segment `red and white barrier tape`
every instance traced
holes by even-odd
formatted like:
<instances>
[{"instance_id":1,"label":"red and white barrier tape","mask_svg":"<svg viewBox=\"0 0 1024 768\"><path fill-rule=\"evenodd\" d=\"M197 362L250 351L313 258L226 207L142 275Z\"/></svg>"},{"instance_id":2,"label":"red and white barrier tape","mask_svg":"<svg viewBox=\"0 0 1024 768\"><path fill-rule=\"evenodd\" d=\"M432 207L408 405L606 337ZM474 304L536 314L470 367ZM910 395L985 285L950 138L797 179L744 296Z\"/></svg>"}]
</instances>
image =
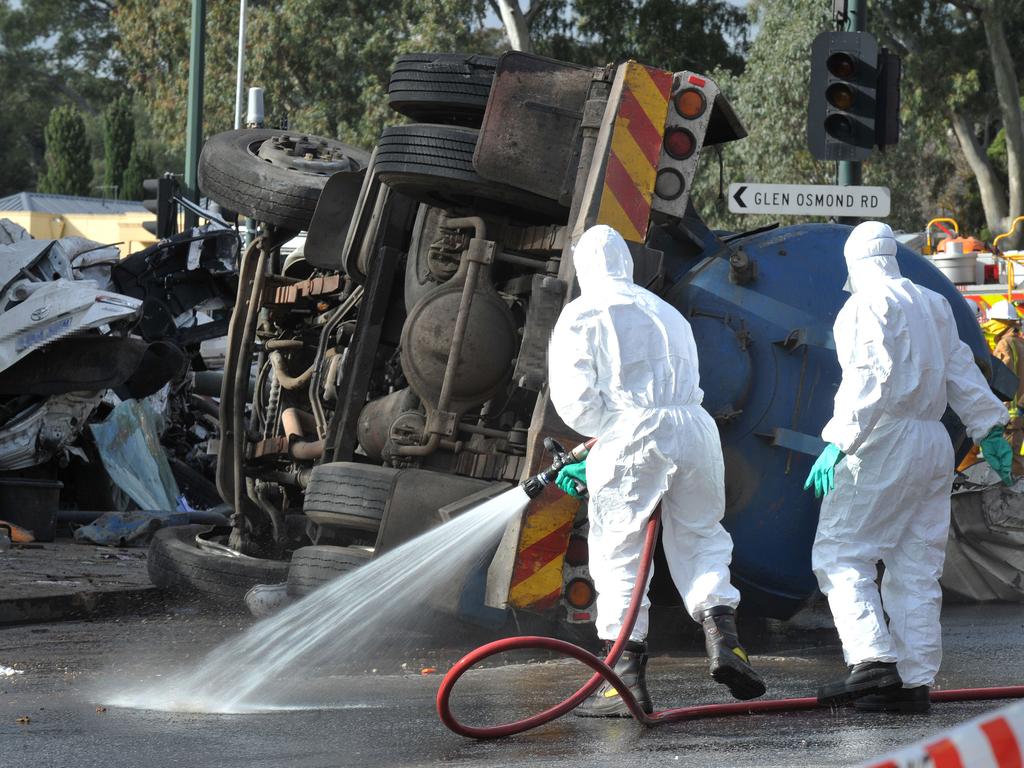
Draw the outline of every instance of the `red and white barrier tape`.
<instances>
[{"instance_id":1,"label":"red and white barrier tape","mask_svg":"<svg viewBox=\"0 0 1024 768\"><path fill-rule=\"evenodd\" d=\"M881 758L865 764L870 768L1024 768L1024 701L991 712Z\"/></svg>"}]
</instances>

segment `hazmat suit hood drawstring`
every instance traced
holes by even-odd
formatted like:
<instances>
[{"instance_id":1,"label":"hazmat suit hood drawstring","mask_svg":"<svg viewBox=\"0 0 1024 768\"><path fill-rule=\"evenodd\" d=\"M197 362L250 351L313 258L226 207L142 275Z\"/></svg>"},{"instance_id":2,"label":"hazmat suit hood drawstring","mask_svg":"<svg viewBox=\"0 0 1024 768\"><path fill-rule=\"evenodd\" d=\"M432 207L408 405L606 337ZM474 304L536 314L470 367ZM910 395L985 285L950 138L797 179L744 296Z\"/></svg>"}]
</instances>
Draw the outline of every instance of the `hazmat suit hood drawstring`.
<instances>
[{"instance_id":1,"label":"hazmat suit hood drawstring","mask_svg":"<svg viewBox=\"0 0 1024 768\"><path fill-rule=\"evenodd\" d=\"M887 279L899 279L901 275L896 258L897 242L889 226L880 222L863 222L853 229L845 245L844 253L849 275L844 290L851 293L864 288L867 284Z\"/></svg>"},{"instance_id":2,"label":"hazmat suit hood drawstring","mask_svg":"<svg viewBox=\"0 0 1024 768\"><path fill-rule=\"evenodd\" d=\"M573 250L573 258L581 292L588 293L613 289L616 283L633 284L633 261L627 245L619 233L610 227L603 225L597 225L589 229L583 234Z\"/></svg>"}]
</instances>

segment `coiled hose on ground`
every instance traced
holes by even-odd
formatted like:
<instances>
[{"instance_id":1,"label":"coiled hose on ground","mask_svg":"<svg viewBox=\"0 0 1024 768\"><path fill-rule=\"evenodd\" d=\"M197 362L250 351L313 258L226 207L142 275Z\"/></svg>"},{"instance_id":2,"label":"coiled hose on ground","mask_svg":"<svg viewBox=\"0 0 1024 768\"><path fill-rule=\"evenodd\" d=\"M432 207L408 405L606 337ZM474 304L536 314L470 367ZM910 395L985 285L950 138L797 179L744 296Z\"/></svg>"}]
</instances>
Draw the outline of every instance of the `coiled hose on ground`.
<instances>
[{"instance_id":1,"label":"coiled hose on ground","mask_svg":"<svg viewBox=\"0 0 1024 768\"><path fill-rule=\"evenodd\" d=\"M615 687L635 719L647 727L686 720L744 714L797 711L831 707L814 697L748 701L674 708L647 714L613 670L637 618L644 588L646 584L660 527L660 504L648 521L640 568L620 634L604 660L574 644L553 638L537 636L523 636L503 639L481 646L458 661L446 675L437 694L437 708L441 721L455 733L471 738L490 739L518 734L555 720L578 706L606 680ZM471 726L461 723L452 713L450 703L452 691L459 678L479 662L498 654L521 649L544 649L575 658L596 672L581 688L560 703L527 718L493 726ZM1024 698L1024 685L1002 687L933 691L930 698L932 702Z\"/></svg>"}]
</instances>

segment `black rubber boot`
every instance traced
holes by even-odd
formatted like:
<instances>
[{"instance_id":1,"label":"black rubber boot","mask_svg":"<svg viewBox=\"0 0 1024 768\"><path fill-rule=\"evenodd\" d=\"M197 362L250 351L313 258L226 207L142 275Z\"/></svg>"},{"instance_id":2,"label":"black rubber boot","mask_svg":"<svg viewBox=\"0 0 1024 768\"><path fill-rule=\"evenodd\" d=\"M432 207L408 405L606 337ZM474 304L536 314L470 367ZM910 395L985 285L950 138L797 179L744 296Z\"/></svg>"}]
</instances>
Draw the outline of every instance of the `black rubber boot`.
<instances>
[{"instance_id":1,"label":"black rubber boot","mask_svg":"<svg viewBox=\"0 0 1024 768\"><path fill-rule=\"evenodd\" d=\"M645 712L649 714L653 711L652 701L646 685L645 671L648 658L646 644L629 640L613 669L629 689ZM630 717L631 713L617 691L605 681L589 698L573 711L579 717ZM606 658L613 644L612 640L605 642L601 657Z\"/></svg>"},{"instance_id":2,"label":"black rubber boot","mask_svg":"<svg viewBox=\"0 0 1024 768\"><path fill-rule=\"evenodd\" d=\"M825 685L818 689L817 698L823 704L836 704L858 699L864 696L891 691L902 687L902 682L897 670L897 665L891 662L869 661L854 665L846 678Z\"/></svg>"},{"instance_id":3,"label":"black rubber boot","mask_svg":"<svg viewBox=\"0 0 1024 768\"><path fill-rule=\"evenodd\" d=\"M859 711L886 712L895 712L907 714L922 714L930 711L930 686L918 686L909 688L895 688L859 698L853 702L853 706Z\"/></svg>"},{"instance_id":4,"label":"black rubber boot","mask_svg":"<svg viewBox=\"0 0 1024 768\"><path fill-rule=\"evenodd\" d=\"M751 666L746 652L739 643L735 620L735 610L727 606L716 606L701 612L701 623L705 634L707 655L710 661L710 673L715 681L728 687L734 698L741 700L747 700L759 697L765 693L766 689L764 682Z\"/></svg>"}]
</instances>

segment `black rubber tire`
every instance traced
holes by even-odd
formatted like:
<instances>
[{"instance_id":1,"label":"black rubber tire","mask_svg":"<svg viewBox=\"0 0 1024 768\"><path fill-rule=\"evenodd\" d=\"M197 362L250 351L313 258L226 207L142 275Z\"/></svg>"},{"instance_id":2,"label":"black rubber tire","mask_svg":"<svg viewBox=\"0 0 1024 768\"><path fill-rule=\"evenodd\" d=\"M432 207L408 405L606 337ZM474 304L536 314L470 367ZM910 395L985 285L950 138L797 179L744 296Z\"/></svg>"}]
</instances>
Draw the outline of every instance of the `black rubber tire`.
<instances>
[{"instance_id":1,"label":"black rubber tire","mask_svg":"<svg viewBox=\"0 0 1024 768\"><path fill-rule=\"evenodd\" d=\"M395 111L418 122L469 126L477 128L481 125L497 64L497 58L489 56L448 53L419 53L400 56L394 65L388 87L389 104Z\"/></svg>"},{"instance_id":2,"label":"black rubber tire","mask_svg":"<svg viewBox=\"0 0 1024 768\"><path fill-rule=\"evenodd\" d=\"M287 595L294 597L303 597L329 581L352 571L368 562L372 556L370 552L360 548L319 545L300 548L294 552L288 569L287 586Z\"/></svg>"},{"instance_id":3,"label":"black rubber tire","mask_svg":"<svg viewBox=\"0 0 1024 768\"><path fill-rule=\"evenodd\" d=\"M379 529L384 510L388 500L397 470L393 468L348 462L334 462L319 465L313 468L305 493L303 511L308 518L321 525L346 528L374 533Z\"/></svg>"},{"instance_id":4,"label":"black rubber tire","mask_svg":"<svg viewBox=\"0 0 1024 768\"><path fill-rule=\"evenodd\" d=\"M288 563L242 556L234 557L201 550L194 544L197 534L209 530L209 526L191 525L159 529L154 535L147 556L147 569L151 582L157 587L172 592L211 599L218 604L244 610L243 597L250 588L258 583L269 584L282 583L287 579Z\"/></svg>"},{"instance_id":5,"label":"black rubber tire","mask_svg":"<svg viewBox=\"0 0 1024 768\"><path fill-rule=\"evenodd\" d=\"M286 131L266 129L241 129L216 134L206 141L199 160L198 180L201 191L219 204L254 219L298 232L308 228L321 192L331 172L317 173L273 164L256 155L261 144L271 138L284 135ZM353 163L355 170L338 172L350 177L350 194L353 202L357 198L369 159L369 152L343 144L332 139L310 136L311 141L327 141L331 147L344 152Z\"/></svg>"},{"instance_id":6,"label":"black rubber tire","mask_svg":"<svg viewBox=\"0 0 1024 768\"><path fill-rule=\"evenodd\" d=\"M479 131L474 128L429 124L413 124L385 128L378 143L375 169L383 182L393 189L421 202L441 208L473 208L535 221L559 221L566 219L567 211L555 201L537 196L510 186L487 180L477 174L472 163Z\"/></svg>"}]
</instances>

